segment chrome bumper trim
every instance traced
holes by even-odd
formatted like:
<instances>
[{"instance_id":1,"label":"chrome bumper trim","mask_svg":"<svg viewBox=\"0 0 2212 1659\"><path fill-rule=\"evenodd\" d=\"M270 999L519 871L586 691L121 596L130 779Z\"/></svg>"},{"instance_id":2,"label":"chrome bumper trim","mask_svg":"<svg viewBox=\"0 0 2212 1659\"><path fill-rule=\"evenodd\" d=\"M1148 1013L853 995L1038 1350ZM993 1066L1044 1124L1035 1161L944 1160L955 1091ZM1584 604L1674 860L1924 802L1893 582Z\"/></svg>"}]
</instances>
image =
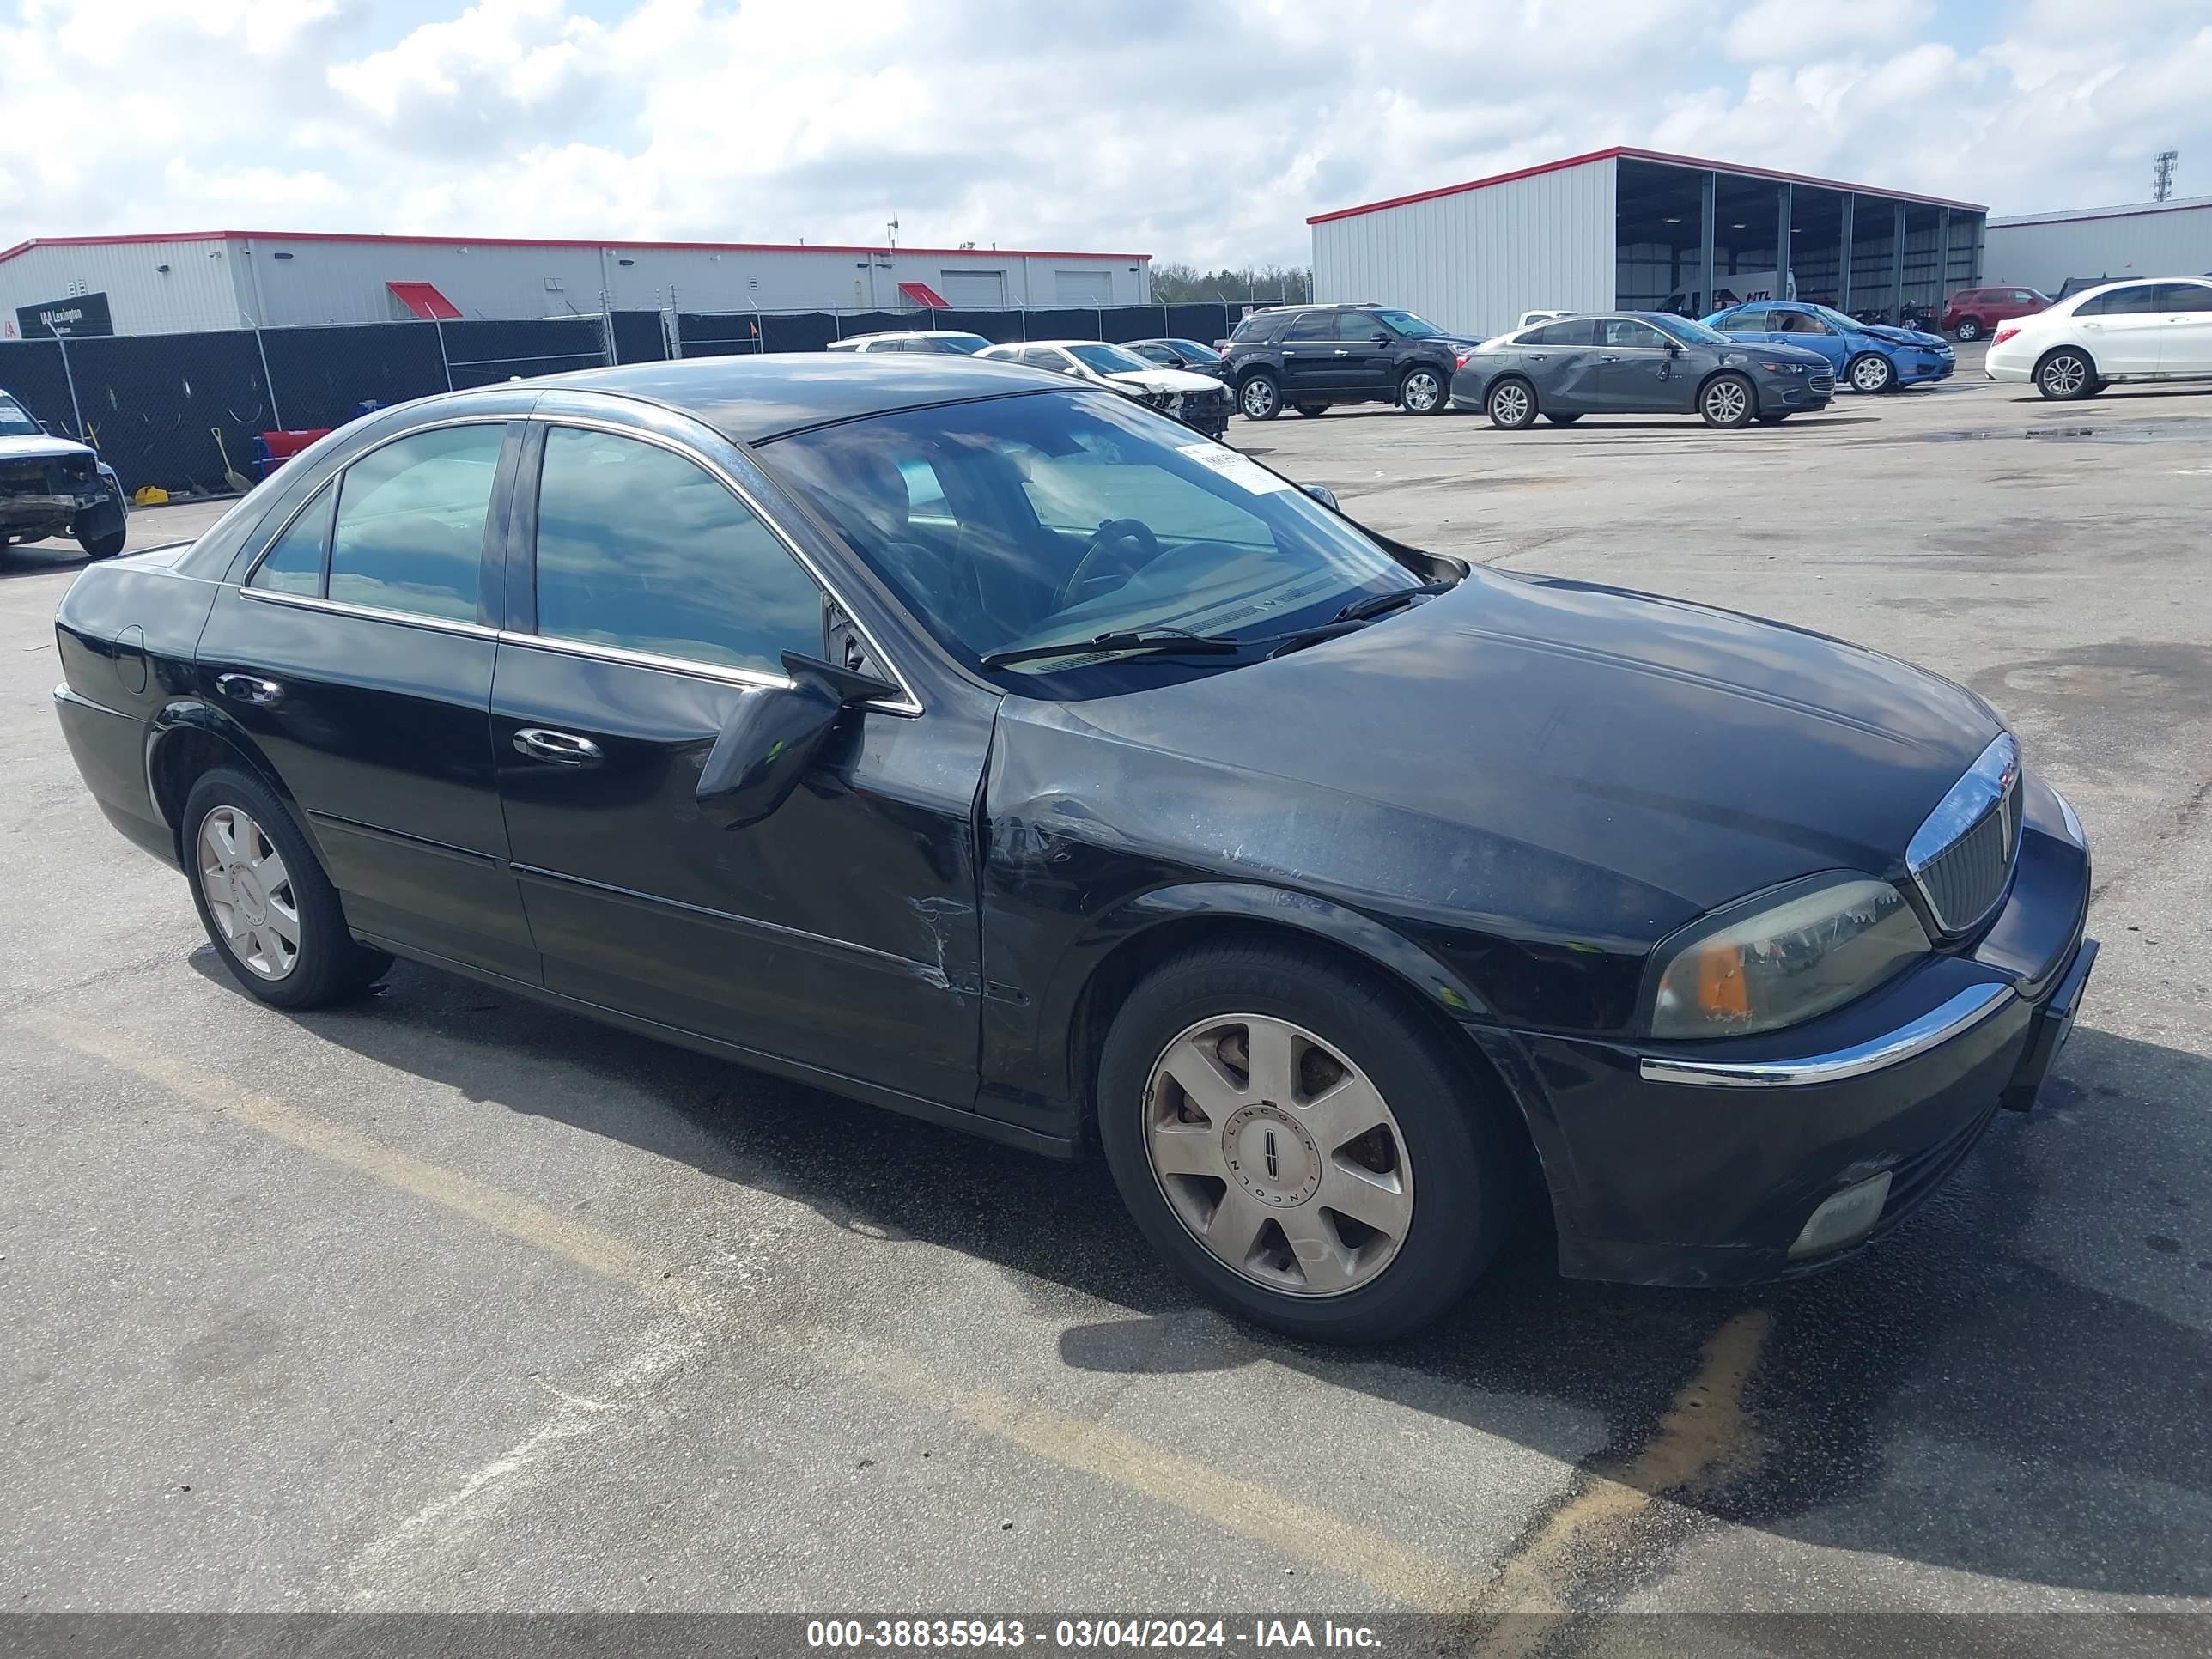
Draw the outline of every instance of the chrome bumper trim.
<instances>
[{"instance_id":1,"label":"chrome bumper trim","mask_svg":"<svg viewBox=\"0 0 2212 1659\"><path fill-rule=\"evenodd\" d=\"M1897 1030L1850 1048L1824 1054L1776 1060L1708 1060L1644 1057L1638 1066L1643 1080L1706 1086L1753 1088L1804 1086L1850 1079L1904 1062L1947 1042L1998 1012L2015 994L2011 986L1990 983L1963 989L1936 1008Z\"/></svg>"}]
</instances>

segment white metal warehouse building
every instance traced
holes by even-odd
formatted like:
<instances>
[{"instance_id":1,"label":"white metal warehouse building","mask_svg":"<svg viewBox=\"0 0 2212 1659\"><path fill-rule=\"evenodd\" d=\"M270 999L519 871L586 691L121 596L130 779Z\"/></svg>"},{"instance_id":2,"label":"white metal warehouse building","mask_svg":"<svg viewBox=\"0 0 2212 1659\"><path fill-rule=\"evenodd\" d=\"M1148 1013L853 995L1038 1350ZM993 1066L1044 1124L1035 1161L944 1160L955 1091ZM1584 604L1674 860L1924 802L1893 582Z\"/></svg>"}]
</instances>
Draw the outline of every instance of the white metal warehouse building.
<instances>
[{"instance_id":1,"label":"white metal warehouse building","mask_svg":"<svg viewBox=\"0 0 2212 1659\"><path fill-rule=\"evenodd\" d=\"M2212 274L2212 196L2179 200L1993 218L1988 223L1985 268L1987 282L2017 284L2054 295L2070 280Z\"/></svg>"},{"instance_id":2,"label":"white metal warehouse building","mask_svg":"<svg viewBox=\"0 0 2212 1659\"><path fill-rule=\"evenodd\" d=\"M76 332L131 334L442 318L543 319L627 309L712 312L1113 307L1150 303L1150 254L1010 249L368 236L319 233L213 232L33 240L0 252L0 338L49 333L54 318Z\"/></svg>"},{"instance_id":3,"label":"white metal warehouse building","mask_svg":"<svg viewBox=\"0 0 2212 1659\"><path fill-rule=\"evenodd\" d=\"M1792 271L1797 295L1852 310L1881 307L1893 316L1904 302L1939 305L1950 289L1980 280L1984 208L1978 204L1620 146L1465 183L1316 215L1310 218L1316 299L1403 306L1449 329L1484 337L1511 327L1524 309L1653 309L1679 294L1705 312L1732 274Z\"/></svg>"}]
</instances>

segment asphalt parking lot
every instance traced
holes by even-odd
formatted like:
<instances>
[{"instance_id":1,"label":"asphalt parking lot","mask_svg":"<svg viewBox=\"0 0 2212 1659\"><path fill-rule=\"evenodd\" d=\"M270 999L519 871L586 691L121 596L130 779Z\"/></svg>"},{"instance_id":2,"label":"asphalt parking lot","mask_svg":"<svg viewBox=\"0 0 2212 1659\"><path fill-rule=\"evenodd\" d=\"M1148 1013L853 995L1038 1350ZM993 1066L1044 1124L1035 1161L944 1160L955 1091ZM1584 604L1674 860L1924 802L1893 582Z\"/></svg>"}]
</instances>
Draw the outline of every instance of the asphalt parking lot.
<instances>
[{"instance_id":1,"label":"asphalt parking lot","mask_svg":"<svg viewBox=\"0 0 2212 1659\"><path fill-rule=\"evenodd\" d=\"M2106 946L2076 1034L2035 1115L2003 1117L1938 1200L1875 1252L1837 1273L1747 1294L1642 1291L1560 1281L1532 1232L1469 1305L1418 1340L1362 1355L1295 1346L1197 1307L1146 1252L1097 1163L1064 1168L665 1048L405 964L361 1005L294 1018L253 1003L215 966L182 883L110 831L80 784L53 720L52 611L80 564L66 544L0 552L0 1315L6 1323L0 1606L20 1609L992 1612L2212 1611L2212 592L2201 568L2212 494L2212 393L2129 390L2060 406L1979 380L1972 349L1958 381L1738 434L1644 417L1502 434L1481 419L1360 410L1231 426L1231 440L1392 535L1490 564L1662 591L1857 639L1943 672L1989 698L2086 820L2099 871L2090 927ZM134 514L134 546L194 533L221 510L204 504ZM2072 1651L2071 1632L2038 1626L2010 1639Z\"/></svg>"}]
</instances>

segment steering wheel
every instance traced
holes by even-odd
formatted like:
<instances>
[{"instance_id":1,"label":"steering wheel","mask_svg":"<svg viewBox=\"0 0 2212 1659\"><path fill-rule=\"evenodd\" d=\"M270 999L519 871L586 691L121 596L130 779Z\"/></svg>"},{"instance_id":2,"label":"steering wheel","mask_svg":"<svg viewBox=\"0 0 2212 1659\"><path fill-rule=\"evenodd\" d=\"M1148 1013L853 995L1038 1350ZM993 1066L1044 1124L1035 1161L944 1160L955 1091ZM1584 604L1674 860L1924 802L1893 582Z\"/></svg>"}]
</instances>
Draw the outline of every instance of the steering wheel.
<instances>
[{"instance_id":1,"label":"steering wheel","mask_svg":"<svg viewBox=\"0 0 2212 1659\"><path fill-rule=\"evenodd\" d=\"M1158 538L1146 523L1130 517L1103 521L1091 538L1079 562L1055 598L1055 609L1065 609L1074 604L1084 584L1106 573L1093 567L1103 567L1109 557L1119 557L1118 569L1130 575L1160 556ZM1128 554L1133 544L1138 556L1133 558Z\"/></svg>"}]
</instances>

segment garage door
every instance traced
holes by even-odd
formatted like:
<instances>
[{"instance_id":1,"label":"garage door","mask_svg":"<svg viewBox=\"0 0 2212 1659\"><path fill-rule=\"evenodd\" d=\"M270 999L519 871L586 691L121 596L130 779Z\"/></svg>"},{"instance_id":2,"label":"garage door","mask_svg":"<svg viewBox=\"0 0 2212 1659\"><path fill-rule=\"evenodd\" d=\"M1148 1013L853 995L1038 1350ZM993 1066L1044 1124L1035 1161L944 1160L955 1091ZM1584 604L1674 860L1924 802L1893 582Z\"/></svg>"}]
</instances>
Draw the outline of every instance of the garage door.
<instances>
[{"instance_id":1,"label":"garage door","mask_svg":"<svg viewBox=\"0 0 2212 1659\"><path fill-rule=\"evenodd\" d=\"M955 308L999 308L1006 304L1006 280L1004 270L941 270L938 289Z\"/></svg>"},{"instance_id":2,"label":"garage door","mask_svg":"<svg viewBox=\"0 0 2212 1659\"><path fill-rule=\"evenodd\" d=\"M1109 306L1112 301L1111 272L1104 270L1060 270L1055 272L1055 303L1060 306Z\"/></svg>"}]
</instances>

